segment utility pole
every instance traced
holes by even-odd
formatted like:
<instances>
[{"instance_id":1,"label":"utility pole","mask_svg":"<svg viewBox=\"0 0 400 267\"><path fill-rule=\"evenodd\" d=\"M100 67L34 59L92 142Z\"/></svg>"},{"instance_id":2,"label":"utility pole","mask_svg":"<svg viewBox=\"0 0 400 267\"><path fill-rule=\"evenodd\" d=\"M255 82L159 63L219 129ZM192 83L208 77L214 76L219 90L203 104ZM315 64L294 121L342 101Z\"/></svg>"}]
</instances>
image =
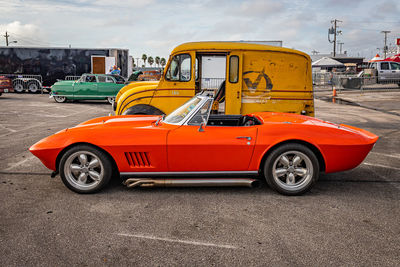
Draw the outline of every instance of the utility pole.
<instances>
[{"instance_id":1,"label":"utility pole","mask_svg":"<svg viewBox=\"0 0 400 267\"><path fill-rule=\"evenodd\" d=\"M345 43L338 41L339 49L340 53L339 51L339 54L342 54L342 45Z\"/></svg>"},{"instance_id":2,"label":"utility pole","mask_svg":"<svg viewBox=\"0 0 400 267\"><path fill-rule=\"evenodd\" d=\"M392 31L381 31L381 33L384 33L384 49L383 47L384 54L384 58L388 57L387 56L387 49L388 51L387 42L387 34L391 32Z\"/></svg>"},{"instance_id":3,"label":"utility pole","mask_svg":"<svg viewBox=\"0 0 400 267\"><path fill-rule=\"evenodd\" d=\"M139 67L139 58L136 58L136 65L138 69Z\"/></svg>"},{"instance_id":4,"label":"utility pole","mask_svg":"<svg viewBox=\"0 0 400 267\"><path fill-rule=\"evenodd\" d=\"M9 46L8 37L11 35L8 35L7 30L4 36L6 39L6 46Z\"/></svg>"},{"instance_id":5,"label":"utility pole","mask_svg":"<svg viewBox=\"0 0 400 267\"><path fill-rule=\"evenodd\" d=\"M337 35L342 33L341 31L337 31L337 28L340 26L336 25L341 22L343 22L339 20L335 19L330 22L334 24L333 25L328 31L328 39L330 43L333 43L333 57L337 56L336 55L336 43ZM333 34L334 36L334 40L332 41L330 40L329 35L329 34Z\"/></svg>"}]
</instances>

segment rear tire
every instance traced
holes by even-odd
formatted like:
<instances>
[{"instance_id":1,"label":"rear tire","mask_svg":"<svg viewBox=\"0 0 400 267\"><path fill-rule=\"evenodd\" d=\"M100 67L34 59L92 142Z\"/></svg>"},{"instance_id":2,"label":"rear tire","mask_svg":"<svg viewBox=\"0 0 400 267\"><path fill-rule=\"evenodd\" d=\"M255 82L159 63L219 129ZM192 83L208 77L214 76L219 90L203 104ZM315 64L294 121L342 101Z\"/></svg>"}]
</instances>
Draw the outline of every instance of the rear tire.
<instances>
[{"instance_id":1,"label":"rear tire","mask_svg":"<svg viewBox=\"0 0 400 267\"><path fill-rule=\"evenodd\" d=\"M280 146L273 150L267 159L264 165L264 173L266 181L271 188L285 195L300 195L305 193L311 189L318 179L319 175L319 163L315 154L307 147L303 145L295 143L289 143Z\"/></svg>"},{"instance_id":2,"label":"rear tire","mask_svg":"<svg viewBox=\"0 0 400 267\"><path fill-rule=\"evenodd\" d=\"M55 101L55 102L59 103L63 103L67 101L67 98L63 96L53 96L53 97Z\"/></svg>"},{"instance_id":3,"label":"rear tire","mask_svg":"<svg viewBox=\"0 0 400 267\"><path fill-rule=\"evenodd\" d=\"M36 81L32 81L27 84L27 89L28 87L29 92L33 93L37 93L39 91L40 87L39 83Z\"/></svg>"},{"instance_id":4,"label":"rear tire","mask_svg":"<svg viewBox=\"0 0 400 267\"><path fill-rule=\"evenodd\" d=\"M96 193L107 185L111 178L113 173L113 169L112 164L107 154L100 150L94 147L86 145L78 145L70 149L62 156L59 167L60 175L63 182L69 189L77 193L83 194Z\"/></svg>"}]
</instances>

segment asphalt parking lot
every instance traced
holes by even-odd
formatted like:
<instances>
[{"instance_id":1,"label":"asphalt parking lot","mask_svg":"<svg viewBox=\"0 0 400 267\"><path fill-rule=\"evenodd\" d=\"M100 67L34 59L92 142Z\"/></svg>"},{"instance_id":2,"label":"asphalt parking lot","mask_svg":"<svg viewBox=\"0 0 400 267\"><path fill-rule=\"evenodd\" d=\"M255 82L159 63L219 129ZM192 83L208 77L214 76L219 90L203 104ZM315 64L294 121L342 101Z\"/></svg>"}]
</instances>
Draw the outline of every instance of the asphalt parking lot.
<instances>
[{"instance_id":1,"label":"asphalt parking lot","mask_svg":"<svg viewBox=\"0 0 400 267\"><path fill-rule=\"evenodd\" d=\"M391 92L343 93L338 97L356 105L345 105L319 100L324 96L326 100L329 92L316 93L316 117L334 122L350 124L370 131L380 136L379 141L364 162L354 170L333 174L322 174L318 183L308 194L298 197L286 197L273 192L265 185L257 189L241 188L171 188L127 189L116 180L108 188L95 195L79 195L67 189L58 178L50 179L50 172L27 149L38 140L64 128L72 126L94 117L105 116L111 111L111 106L105 102L80 102L57 104L46 95L18 94L2 94L0 101L0 266L21 266L40 265L61 266L136 265L141 266L182 265L205 266L220 265L233 266L242 265L263 266L267 265L294 266L301 265L322 266L326 265L399 266L400 257L400 90Z\"/></svg>"}]
</instances>

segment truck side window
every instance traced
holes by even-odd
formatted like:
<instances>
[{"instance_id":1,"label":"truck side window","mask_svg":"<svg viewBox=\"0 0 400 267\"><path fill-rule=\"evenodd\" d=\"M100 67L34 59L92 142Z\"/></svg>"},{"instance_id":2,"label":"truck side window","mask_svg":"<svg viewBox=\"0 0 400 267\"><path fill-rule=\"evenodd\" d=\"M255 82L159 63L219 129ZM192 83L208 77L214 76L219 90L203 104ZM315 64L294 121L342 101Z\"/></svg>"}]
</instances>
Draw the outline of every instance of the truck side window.
<instances>
[{"instance_id":1,"label":"truck side window","mask_svg":"<svg viewBox=\"0 0 400 267\"><path fill-rule=\"evenodd\" d=\"M180 54L182 55L178 55L174 56L167 71L166 76L166 80L177 81L184 81L182 82L190 81L191 77L191 58L189 54Z\"/></svg>"},{"instance_id":2,"label":"truck side window","mask_svg":"<svg viewBox=\"0 0 400 267\"><path fill-rule=\"evenodd\" d=\"M381 62L381 70L389 70L389 63L387 62Z\"/></svg>"},{"instance_id":3,"label":"truck side window","mask_svg":"<svg viewBox=\"0 0 400 267\"><path fill-rule=\"evenodd\" d=\"M238 56L231 56L229 62L229 82L232 83L236 83L238 82L239 64L239 60Z\"/></svg>"},{"instance_id":4,"label":"truck side window","mask_svg":"<svg viewBox=\"0 0 400 267\"><path fill-rule=\"evenodd\" d=\"M391 70L400 70L400 64L398 63L391 62L390 64L391 68Z\"/></svg>"}]
</instances>

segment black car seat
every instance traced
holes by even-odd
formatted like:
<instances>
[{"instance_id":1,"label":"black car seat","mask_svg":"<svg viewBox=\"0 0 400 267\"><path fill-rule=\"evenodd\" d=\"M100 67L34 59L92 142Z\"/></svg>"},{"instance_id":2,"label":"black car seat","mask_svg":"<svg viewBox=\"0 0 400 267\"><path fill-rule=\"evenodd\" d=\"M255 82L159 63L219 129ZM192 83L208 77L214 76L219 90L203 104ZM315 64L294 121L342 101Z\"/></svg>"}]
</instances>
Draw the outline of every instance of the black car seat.
<instances>
[{"instance_id":1,"label":"black car seat","mask_svg":"<svg viewBox=\"0 0 400 267\"><path fill-rule=\"evenodd\" d=\"M214 102L223 103L225 100L225 81L223 81L219 87L219 88L214 98Z\"/></svg>"}]
</instances>

